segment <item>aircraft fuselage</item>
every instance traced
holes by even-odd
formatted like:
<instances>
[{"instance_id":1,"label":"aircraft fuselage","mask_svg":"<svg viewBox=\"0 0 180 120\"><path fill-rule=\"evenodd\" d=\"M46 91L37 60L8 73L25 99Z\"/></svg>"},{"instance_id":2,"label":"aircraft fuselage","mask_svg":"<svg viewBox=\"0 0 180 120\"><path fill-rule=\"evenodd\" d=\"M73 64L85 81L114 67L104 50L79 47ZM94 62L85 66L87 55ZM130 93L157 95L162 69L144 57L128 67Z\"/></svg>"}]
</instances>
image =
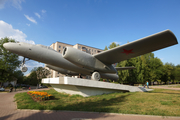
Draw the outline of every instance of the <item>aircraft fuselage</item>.
<instances>
[{"instance_id":1,"label":"aircraft fuselage","mask_svg":"<svg viewBox=\"0 0 180 120\"><path fill-rule=\"evenodd\" d=\"M58 52L49 47L41 45L36 45L25 43L19 42L21 43L6 43L2 45L8 50L21 56L23 56L30 59L44 63L58 67L68 70L87 75L90 75L95 71L91 69L82 68L78 66L63 58L61 53ZM113 66L113 69L107 71L108 74L105 73L106 72L98 71L103 76L109 76L107 75L110 74L112 78L112 74L114 76L116 76L112 79L117 80L118 78L117 71L116 71ZM107 78L109 77L105 77Z\"/></svg>"}]
</instances>

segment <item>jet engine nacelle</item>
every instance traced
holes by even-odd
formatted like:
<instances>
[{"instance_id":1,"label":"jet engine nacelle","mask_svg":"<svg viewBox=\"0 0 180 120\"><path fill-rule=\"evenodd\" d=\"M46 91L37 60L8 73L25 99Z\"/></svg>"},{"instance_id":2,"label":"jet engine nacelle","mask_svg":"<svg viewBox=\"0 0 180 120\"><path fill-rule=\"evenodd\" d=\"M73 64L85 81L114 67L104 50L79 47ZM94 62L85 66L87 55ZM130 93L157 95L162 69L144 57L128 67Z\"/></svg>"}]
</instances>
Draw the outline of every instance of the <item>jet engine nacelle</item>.
<instances>
[{"instance_id":1,"label":"jet engine nacelle","mask_svg":"<svg viewBox=\"0 0 180 120\"><path fill-rule=\"evenodd\" d=\"M112 66L108 66L103 63L97 59L93 56L88 53L84 52L74 48L70 47L66 47L63 51L63 52L62 56L69 61L73 63L78 66L85 68L91 69L92 71L96 71L95 70L103 72L116 73L116 69L115 71L114 68Z\"/></svg>"}]
</instances>

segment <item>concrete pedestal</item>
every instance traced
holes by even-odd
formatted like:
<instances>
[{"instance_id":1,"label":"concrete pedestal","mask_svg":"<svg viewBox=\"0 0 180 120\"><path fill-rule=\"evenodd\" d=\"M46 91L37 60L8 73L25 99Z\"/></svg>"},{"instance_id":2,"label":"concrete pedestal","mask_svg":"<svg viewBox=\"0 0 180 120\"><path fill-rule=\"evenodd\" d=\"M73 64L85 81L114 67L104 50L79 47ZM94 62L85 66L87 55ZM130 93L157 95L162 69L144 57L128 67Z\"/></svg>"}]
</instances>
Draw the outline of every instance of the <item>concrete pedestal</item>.
<instances>
[{"instance_id":1,"label":"concrete pedestal","mask_svg":"<svg viewBox=\"0 0 180 120\"><path fill-rule=\"evenodd\" d=\"M59 92L64 92L73 95L73 94L77 94L81 95L85 97L96 95L108 94L108 93L128 91L131 92L143 91L142 92L148 91L151 89L147 89L140 87L130 86L126 85L118 84L111 83L99 81L90 80L78 78L64 77L59 77L57 78L50 78L42 79L42 83L47 83L51 84L51 85L55 90Z\"/></svg>"}]
</instances>

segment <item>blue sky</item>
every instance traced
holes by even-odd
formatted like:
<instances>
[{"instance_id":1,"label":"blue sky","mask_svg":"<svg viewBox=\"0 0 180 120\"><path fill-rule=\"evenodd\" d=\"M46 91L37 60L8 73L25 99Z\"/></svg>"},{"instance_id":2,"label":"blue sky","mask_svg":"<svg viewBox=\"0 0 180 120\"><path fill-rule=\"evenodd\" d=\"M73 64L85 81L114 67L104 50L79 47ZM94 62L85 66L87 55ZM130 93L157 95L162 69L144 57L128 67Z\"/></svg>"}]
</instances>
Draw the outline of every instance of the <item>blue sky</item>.
<instances>
[{"instance_id":1,"label":"blue sky","mask_svg":"<svg viewBox=\"0 0 180 120\"><path fill-rule=\"evenodd\" d=\"M4 38L5 36L16 39L18 41L22 41L31 43L47 45L48 46L57 41L66 43L74 45L74 44L78 43L98 48L103 49L108 46L113 42L119 43L121 45L125 44L129 41L130 42L150 35L164 30L169 29L174 33L179 41L180 37L180 0L52 0L54 1L46 0L0 0L0 38ZM167 62L175 64L175 65L180 64L180 44L170 47L154 52L155 56L161 59L165 63ZM30 71L34 67L42 66L44 64L32 61L27 62Z\"/></svg>"}]
</instances>

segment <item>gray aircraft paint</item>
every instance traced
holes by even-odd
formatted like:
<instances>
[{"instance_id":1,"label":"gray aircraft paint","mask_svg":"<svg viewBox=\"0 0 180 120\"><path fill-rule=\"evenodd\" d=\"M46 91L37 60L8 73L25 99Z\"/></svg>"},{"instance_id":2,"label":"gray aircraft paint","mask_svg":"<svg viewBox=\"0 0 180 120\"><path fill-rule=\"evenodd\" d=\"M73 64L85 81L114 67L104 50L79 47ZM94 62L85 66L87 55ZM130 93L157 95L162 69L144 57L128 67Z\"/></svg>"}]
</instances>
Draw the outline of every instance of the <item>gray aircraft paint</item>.
<instances>
[{"instance_id":1,"label":"gray aircraft paint","mask_svg":"<svg viewBox=\"0 0 180 120\"><path fill-rule=\"evenodd\" d=\"M47 64L45 64L45 66L56 71L60 72L61 74L70 75L78 75L80 74L69 70L68 70L58 67Z\"/></svg>"}]
</instances>

